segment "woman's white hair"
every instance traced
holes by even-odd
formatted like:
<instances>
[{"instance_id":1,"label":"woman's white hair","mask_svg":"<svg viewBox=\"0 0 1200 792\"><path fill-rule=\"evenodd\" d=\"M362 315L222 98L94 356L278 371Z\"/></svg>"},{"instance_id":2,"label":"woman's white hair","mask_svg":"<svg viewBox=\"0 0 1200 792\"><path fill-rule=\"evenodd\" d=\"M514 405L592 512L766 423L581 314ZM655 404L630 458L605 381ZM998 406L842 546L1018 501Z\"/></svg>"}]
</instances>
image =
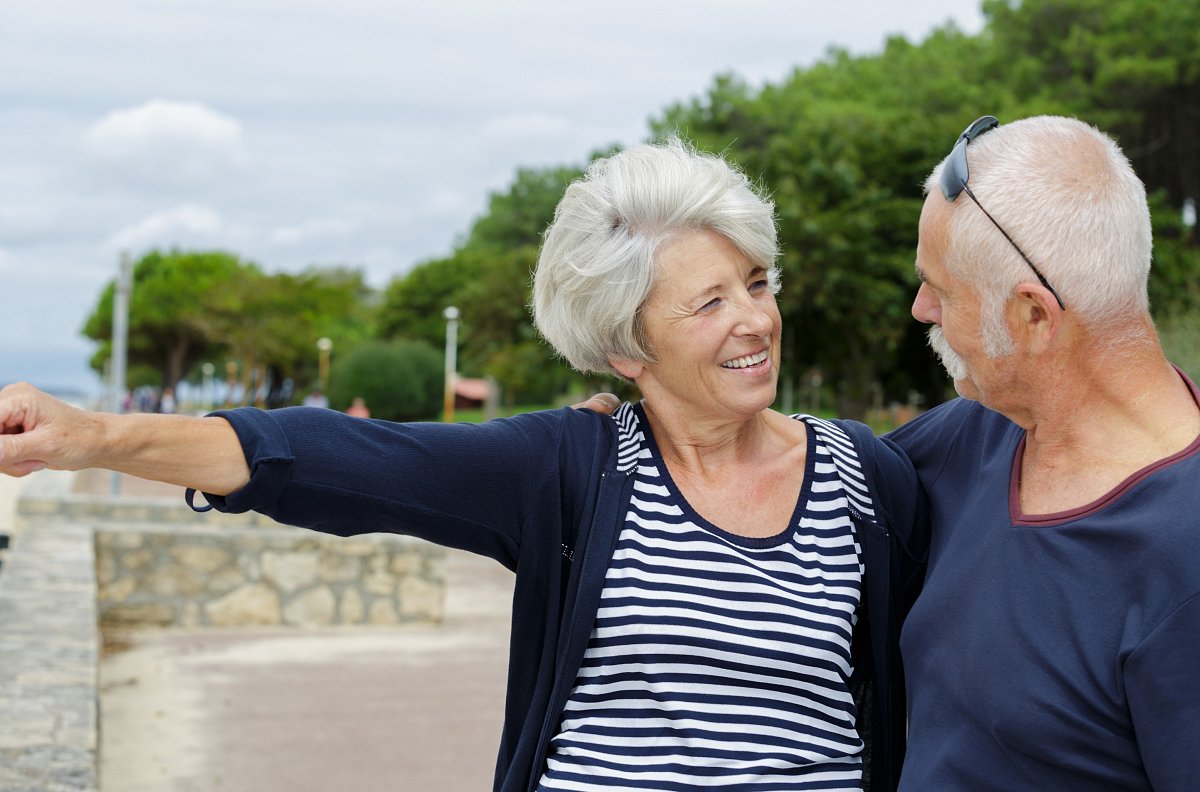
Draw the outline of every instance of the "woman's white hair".
<instances>
[{"instance_id":1,"label":"woman's white hair","mask_svg":"<svg viewBox=\"0 0 1200 792\"><path fill-rule=\"evenodd\" d=\"M779 289L778 248L772 205L739 170L718 156L702 153L674 138L660 144L640 145L594 162L583 176L568 187L545 234L533 283L533 314L536 327L560 355L579 371L619 375L610 363L614 358L649 363L655 360L642 331L640 312L656 284L656 254L680 235L697 230L711 230L722 235L751 262L765 269L773 292Z\"/></svg>"},{"instance_id":2,"label":"woman's white hair","mask_svg":"<svg viewBox=\"0 0 1200 792\"><path fill-rule=\"evenodd\" d=\"M1145 189L1116 142L1092 126L1071 118L1042 116L1004 124L976 138L968 147L969 188L1057 291L1067 309L1090 328L1120 328L1119 317L1148 314L1147 283L1151 260L1152 234ZM1003 310L1016 284L1037 279L1029 266L965 193L950 221L946 266L953 273L973 283L982 300L982 329L986 352L996 357L1012 350ZM932 173L925 188L938 191L944 161Z\"/></svg>"}]
</instances>

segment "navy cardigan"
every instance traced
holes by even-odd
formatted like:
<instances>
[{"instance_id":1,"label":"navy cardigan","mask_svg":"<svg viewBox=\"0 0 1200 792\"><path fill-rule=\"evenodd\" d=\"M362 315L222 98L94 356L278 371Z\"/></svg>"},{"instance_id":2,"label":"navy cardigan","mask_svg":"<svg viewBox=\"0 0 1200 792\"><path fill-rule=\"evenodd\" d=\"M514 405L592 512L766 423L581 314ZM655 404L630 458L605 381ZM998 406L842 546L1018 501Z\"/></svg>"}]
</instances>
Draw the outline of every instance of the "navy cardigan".
<instances>
[{"instance_id":1,"label":"navy cardigan","mask_svg":"<svg viewBox=\"0 0 1200 792\"><path fill-rule=\"evenodd\" d=\"M631 492L634 471L618 466L616 422L586 410L543 411L479 424L395 423L356 419L320 408L290 408L268 411L245 408L217 413L235 428L252 474L248 485L227 497L205 495L215 509L232 512L255 510L284 523L344 536L375 532L403 533L491 557L516 572L504 723L494 785L496 792L529 792L535 788L589 639L606 573ZM868 744L865 762L868 790L894 790L903 753L905 704L898 645L899 626L921 583L927 540L915 476L907 458L860 423L838 421L855 442L875 505L875 521L855 513L866 570L862 607L854 640L856 697L860 730Z\"/></svg>"}]
</instances>

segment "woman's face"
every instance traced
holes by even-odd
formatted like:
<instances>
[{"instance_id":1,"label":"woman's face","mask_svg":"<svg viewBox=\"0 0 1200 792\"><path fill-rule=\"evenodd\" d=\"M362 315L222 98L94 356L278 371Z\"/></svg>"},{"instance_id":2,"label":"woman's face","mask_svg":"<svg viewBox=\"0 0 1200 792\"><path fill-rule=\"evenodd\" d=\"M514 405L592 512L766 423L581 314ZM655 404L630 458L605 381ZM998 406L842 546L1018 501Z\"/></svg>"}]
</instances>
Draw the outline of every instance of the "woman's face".
<instances>
[{"instance_id":1,"label":"woman's face","mask_svg":"<svg viewBox=\"0 0 1200 792\"><path fill-rule=\"evenodd\" d=\"M634 379L654 408L683 410L692 421L754 416L770 406L775 399L778 370L781 321L775 299L769 287L766 270L748 261L726 238L711 230L688 232L659 252L657 283L642 312L643 326L657 362L652 364L623 362L618 368L624 376Z\"/></svg>"}]
</instances>

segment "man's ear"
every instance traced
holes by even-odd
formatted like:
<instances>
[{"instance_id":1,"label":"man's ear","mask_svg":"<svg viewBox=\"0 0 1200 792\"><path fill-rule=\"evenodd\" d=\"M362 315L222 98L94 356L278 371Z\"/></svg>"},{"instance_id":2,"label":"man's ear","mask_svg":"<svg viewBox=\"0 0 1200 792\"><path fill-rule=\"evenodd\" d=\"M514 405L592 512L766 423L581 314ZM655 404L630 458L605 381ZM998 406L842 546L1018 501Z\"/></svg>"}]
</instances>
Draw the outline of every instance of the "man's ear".
<instances>
[{"instance_id":1,"label":"man's ear","mask_svg":"<svg viewBox=\"0 0 1200 792\"><path fill-rule=\"evenodd\" d=\"M1013 304L1017 326L1016 332L1028 341L1031 351L1037 352L1042 351L1051 343L1061 329L1064 318L1064 312L1051 292L1039 283L1033 282L1022 282L1015 287Z\"/></svg>"}]
</instances>

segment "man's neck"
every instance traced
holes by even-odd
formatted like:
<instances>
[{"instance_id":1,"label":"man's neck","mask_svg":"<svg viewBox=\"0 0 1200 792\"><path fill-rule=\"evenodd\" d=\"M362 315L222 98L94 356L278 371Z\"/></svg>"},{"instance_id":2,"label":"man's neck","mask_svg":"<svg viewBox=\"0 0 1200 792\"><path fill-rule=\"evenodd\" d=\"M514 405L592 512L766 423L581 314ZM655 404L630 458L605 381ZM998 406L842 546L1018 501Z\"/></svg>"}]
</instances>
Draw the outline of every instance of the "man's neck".
<instances>
[{"instance_id":1,"label":"man's neck","mask_svg":"<svg viewBox=\"0 0 1200 792\"><path fill-rule=\"evenodd\" d=\"M1021 507L1026 514L1052 513L1076 508L1099 499L1131 475L1190 446L1200 435L1200 408L1186 379L1165 360L1158 348L1139 350L1119 350L1077 359L1085 362L1065 370L1052 387L1039 389L1042 395L1017 422L1027 429L1021 476Z\"/></svg>"}]
</instances>

